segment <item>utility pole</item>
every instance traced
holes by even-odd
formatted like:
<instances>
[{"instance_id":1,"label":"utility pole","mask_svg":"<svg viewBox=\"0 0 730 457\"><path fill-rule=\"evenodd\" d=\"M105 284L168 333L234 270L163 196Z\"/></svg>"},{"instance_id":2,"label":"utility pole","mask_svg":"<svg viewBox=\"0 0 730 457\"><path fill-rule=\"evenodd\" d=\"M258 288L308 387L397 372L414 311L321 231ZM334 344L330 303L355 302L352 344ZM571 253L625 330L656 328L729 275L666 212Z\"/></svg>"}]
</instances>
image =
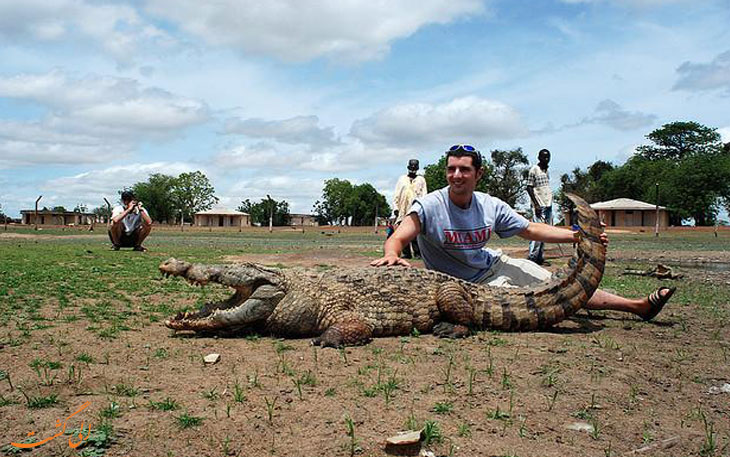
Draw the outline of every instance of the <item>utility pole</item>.
<instances>
[{"instance_id":1,"label":"utility pole","mask_svg":"<svg viewBox=\"0 0 730 457\"><path fill-rule=\"evenodd\" d=\"M374 233L377 234L378 232L378 205L376 204L375 218L374 221Z\"/></svg>"},{"instance_id":2,"label":"utility pole","mask_svg":"<svg viewBox=\"0 0 730 457\"><path fill-rule=\"evenodd\" d=\"M659 184L657 181L656 186L656 211L655 220L656 218L655 225L655 237L659 237Z\"/></svg>"},{"instance_id":3,"label":"utility pole","mask_svg":"<svg viewBox=\"0 0 730 457\"><path fill-rule=\"evenodd\" d=\"M269 227L269 233L272 233L273 229L273 220L274 202L272 198L271 198L269 194L267 194L267 198L269 201L270 210Z\"/></svg>"},{"instance_id":4,"label":"utility pole","mask_svg":"<svg viewBox=\"0 0 730 457\"><path fill-rule=\"evenodd\" d=\"M34 230L38 231L38 202L41 200L42 196L43 195L40 195L35 202L35 223Z\"/></svg>"}]
</instances>

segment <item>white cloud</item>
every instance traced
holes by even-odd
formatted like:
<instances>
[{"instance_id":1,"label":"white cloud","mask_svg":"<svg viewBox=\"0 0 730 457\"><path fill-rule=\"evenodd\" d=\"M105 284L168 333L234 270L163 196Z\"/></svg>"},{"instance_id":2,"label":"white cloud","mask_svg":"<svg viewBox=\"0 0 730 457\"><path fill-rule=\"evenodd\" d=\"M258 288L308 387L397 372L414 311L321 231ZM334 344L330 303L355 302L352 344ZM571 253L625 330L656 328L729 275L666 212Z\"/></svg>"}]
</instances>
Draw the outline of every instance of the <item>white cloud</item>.
<instances>
[{"instance_id":1,"label":"white cloud","mask_svg":"<svg viewBox=\"0 0 730 457\"><path fill-rule=\"evenodd\" d=\"M649 126L656 122L657 116L636 111L629 111L625 109L617 103L609 99L600 102L595 109L595 115L585 119L580 124L593 123L607 125L617 130L627 131Z\"/></svg>"},{"instance_id":2,"label":"white cloud","mask_svg":"<svg viewBox=\"0 0 730 457\"><path fill-rule=\"evenodd\" d=\"M721 139L723 143L727 143L730 142L730 126L729 126L717 129L717 132L721 135Z\"/></svg>"},{"instance_id":3,"label":"white cloud","mask_svg":"<svg viewBox=\"0 0 730 457\"><path fill-rule=\"evenodd\" d=\"M300 213L308 213L312 211L312 203L321 197L323 186L323 179L309 178L299 176L277 175L275 176L258 176L254 179L241 181L232 186L221 199L237 206L240 201L247 199L257 202L269 195L277 201L284 200L290 203L290 211Z\"/></svg>"},{"instance_id":4,"label":"white cloud","mask_svg":"<svg viewBox=\"0 0 730 457\"><path fill-rule=\"evenodd\" d=\"M162 30L150 24L141 17L133 7L112 2L106 3L80 0L8 0L0 3L0 38L12 42L39 41L44 42L67 41L79 38L98 46L121 64L129 64L142 46L150 42L154 42L167 47L174 41Z\"/></svg>"},{"instance_id":5,"label":"white cloud","mask_svg":"<svg viewBox=\"0 0 730 457\"><path fill-rule=\"evenodd\" d=\"M629 7L637 7L642 8L646 7L659 6L681 3L689 3L694 0L559 0L564 3L571 4L588 4L611 3Z\"/></svg>"},{"instance_id":6,"label":"white cloud","mask_svg":"<svg viewBox=\"0 0 730 457\"><path fill-rule=\"evenodd\" d=\"M231 171L242 168L259 168L263 166L270 168L290 167L288 160L284 160L281 154L271 145L264 143L259 143L251 146L241 145L231 146L217 153L212 160L213 164L225 171Z\"/></svg>"},{"instance_id":7,"label":"white cloud","mask_svg":"<svg viewBox=\"0 0 730 457\"><path fill-rule=\"evenodd\" d=\"M282 120L265 120L256 118L244 119L230 118L225 123L224 132L228 134L241 134L251 138L269 138L281 143L292 144L305 144L314 147L323 147L332 146L338 143L335 139L334 129L330 127L319 127L319 118L313 114L309 116L299 116Z\"/></svg>"},{"instance_id":8,"label":"white cloud","mask_svg":"<svg viewBox=\"0 0 730 457\"><path fill-rule=\"evenodd\" d=\"M100 202L98 203L89 203L95 206L102 202L104 197L116 200L119 190L147 180L150 174L159 173L176 176L184 172L189 172L200 169L200 167L185 163L177 162L156 162L152 163L139 163L110 167L105 169L93 170L70 176L61 177L49 180L40 186L41 190L48 194L55 195L57 200L88 202Z\"/></svg>"},{"instance_id":9,"label":"white cloud","mask_svg":"<svg viewBox=\"0 0 730 457\"><path fill-rule=\"evenodd\" d=\"M73 165L81 163L101 163L116 159L123 158L130 153L130 146L121 142L83 134L65 132L53 129L48 124L37 122L16 122L0 121L0 169L32 165Z\"/></svg>"},{"instance_id":10,"label":"white cloud","mask_svg":"<svg viewBox=\"0 0 730 457\"><path fill-rule=\"evenodd\" d=\"M730 50L720 54L709 63L699 63L685 62L677 68L677 73L680 75L678 80L673 87L674 90L701 91L725 88L728 93L730 93Z\"/></svg>"},{"instance_id":11,"label":"white cloud","mask_svg":"<svg viewBox=\"0 0 730 457\"><path fill-rule=\"evenodd\" d=\"M0 97L4 97L37 102L48 107L53 113L47 122L54 127L91 134L99 134L138 138L142 136L167 136L180 129L207 121L209 117L209 109L204 102L175 95L158 88L144 88L135 79L91 75L81 79L72 79L58 69L45 74L24 74L0 78Z\"/></svg>"},{"instance_id":12,"label":"white cloud","mask_svg":"<svg viewBox=\"0 0 730 457\"><path fill-rule=\"evenodd\" d=\"M518 137L528 134L520 115L514 108L501 102L473 96L469 96L441 104L415 103L397 105L379 112L368 118L354 121L350 134L363 141L366 145L419 147L434 144L442 144L460 142L482 143L496 139L505 139Z\"/></svg>"},{"instance_id":13,"label":"white cloud","mask_svg":"<svg viewBox=\"0 0 730 457\"><path fill-rule=\"evenodd\" d=\"M70 78L57 69L48 73L0 77L0 97L35 102L47 108L48 112L42 119L27 121L0 121L0 168L7 168L32 164L66 164L95 163L124 158L140 141L167 139L180 134L185 128L206 122L210 117L208 106L200 101L175 95L157 88L143 87L134 79L100 76L89 76L79 79Z\"/></svg>"},{"instance_id":14,"label":"white cloud","mask_svg":"<svg viewBox=\"0 0 730 457\"><path fill-rule=\"evenodd\" d=\"M396 1L374 0L326 0L315 2L303 2L296 0L254 0L243 2L236 0L221 0L214 2L201 2L194 0L147 0L147 12L177 23L180 28L212 45L233 47L247 53L273 56L289 61L304 61L324 56L344 59L350 61L364 61L380 57L388 53L391 41L409 36L427 24L446 24L465 17L481 14L485 11L482 0L454 0L447 2L436 0L400 0Z\"/></svg>"}]
</instances>

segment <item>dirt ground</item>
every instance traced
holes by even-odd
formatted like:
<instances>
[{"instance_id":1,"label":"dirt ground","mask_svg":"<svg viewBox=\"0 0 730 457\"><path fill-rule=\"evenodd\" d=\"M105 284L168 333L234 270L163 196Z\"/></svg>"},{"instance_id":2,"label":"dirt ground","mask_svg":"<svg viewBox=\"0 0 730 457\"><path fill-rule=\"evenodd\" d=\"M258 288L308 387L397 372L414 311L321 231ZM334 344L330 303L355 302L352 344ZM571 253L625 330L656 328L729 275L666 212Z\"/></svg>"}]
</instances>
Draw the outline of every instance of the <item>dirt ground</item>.
<instances>
[{"instance_id":1,"label":"dirt ground","mask_svg":"<svg viewBox=\"0 0 730 457\"><path fill-rule=\"evenodd\" d=\"M518 334L483 332L461 341L441 340L429 335L379 339L366 346L342 350L313 348L307 340L278 340L271 338L218 338L175 335L159 323L148 323L104 341L85 329L89 323L80 318L33 334L29 343L17 346L8 343L13 331L0 348L0 367L12 367L13 391L5 380L0 381L0 394L16 402L0 408L0 433L5 443L22 441L31 430L39 440L57 433L56 420L66 418L88 401L90 405L68 421L67 431L83 422L97 428L103 410L117 404L112 423L116 434L106 456L281 456L416 455L419 448L386 449L385 438L429 420L435 422L441 434L428 447L437 455L472 456L695 456L730 456L730 394L720 390L730 379L730 331L699 303L682 303L676 300L652 324L618 313L581 313L550 331ZM329 268L360 266L372 259L356 253L323 249L298 253L246 255L245 260L269 264ZM609 267L620 268L635 261L730 262L728 252L686 252L646 259L638 252L626 251L610 260ZM28 362L36 358L63 361L53 385L29 389L37 377ZM82 451L70 449L68 434L33 449L28 455L75 455ZM57 391L60 402L48 409L28 409L18 389L24 387L37 396ZM681 270L693 280L729 286L730 272L688 268ZM149 406L170 397L180 406L176 411L159 411ZM198 426L182 429L179 418L183 413L204 419ZM563 263L559 252L549 251L552 270ZM211 353L221 354L219 363L206 365L201 358ZM47 303L45 311L62 321L64 314ZM84 352L94 360L83 364L75 360ZM168 300L153 295L146 300ZM348 435L347 418L353 424Z\"/></svg>"}]
</instances>

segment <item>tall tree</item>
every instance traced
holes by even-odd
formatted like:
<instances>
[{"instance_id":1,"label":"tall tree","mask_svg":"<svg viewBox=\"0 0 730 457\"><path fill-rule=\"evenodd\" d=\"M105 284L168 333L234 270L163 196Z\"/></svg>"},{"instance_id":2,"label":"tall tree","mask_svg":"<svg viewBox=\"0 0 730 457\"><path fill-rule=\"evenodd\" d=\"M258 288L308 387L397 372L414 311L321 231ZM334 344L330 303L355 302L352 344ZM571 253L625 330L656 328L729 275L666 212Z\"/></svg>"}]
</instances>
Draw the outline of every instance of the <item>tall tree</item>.
<instances>
[{"instance_id":1,"label":"tall tree","mask_svg":"<svg viewBox=\"0 0 730 457\"><path fill-rule=\"evenodd\" d=\"M637 153L621 166L604 172L596 183L595 195L604 200L623 197L659 204L668 207L670 215L670 225L680 225L684 219L693 219L696 225L710 225L714 223L721 205L730 194L730 153L725 152L716 129L693 122L675 122L663 126L646 136L656 144L637 148ZM656 188L659 183L659 196L657 201Z\"/></svg>"},{"instance_id":2,"label":"tall tree","mask_svg":"<svg viewBox=\"0 0 730 457\"><path fill-rule=\"evenodd\" d=\"M352 192L352 185L349 181L335 178L325 181L321 200L315 201L314 210L320 223L333 224L344 224L348 216L348 197Z\"/></svg>"},{"instance_id":3,"label":"tall tree","mask_svg":"<svg viewBox=\"0 0 730 457\"><path fill-rule=\"evenodd\" d=\"M528 159L520 147L512 150L495 150L491 151L492 164L491 175L483 177L481 181L486 181L487 188L490 195L497 197L504 201L512 207L516 205L526 189L526 183L529 170L529 163Z\"/></svg>"},{"instance_id":4,"label":"tall tree","mask_svg":"<svg viewBox=\"0 0 730 457\"><path fill-rule=\"evenodd\" d=\"M664 125L645 136L655 144L639 146L637 150L642 156L650 160L682 160L692 156L714 154L720 153L723 147L720 134L716 130L693 121L683 122L678 121Z\"/></svg>"},{"instance_id":5,"label":"tall tree","mask_svg":"<svg viewBox=\"0 0 730 457\"><path fill-rule=\"evenodd\" d=\"M386 198L381 194L369 183L365 183L359 185L353 186L353 190L347 201L347 211L351 219L351 225L360 226L373 225L376 214L381 215L390 215L391 209L387 202Z\"/></svg>"},{"instance_id":6,"label":"tall tree","mask_svg":"<svg viewBox=\"0 0 730 457\"><path fill-rule=\"evenodd\" d=\"M172 194L177 207L185 220L191 221L193 217L194 213L210 209L219 200L215 195L215 189L210 183L206 175L200 171L195 171L190 173L181 173L175 180L172 190Z\"/></svg>"},{"instance_id":7,"label":"tall tree","mask_svg":"<svg viewBox=\"0 0 730 457\"><path fill-rule=\"evenodd\" d=\"M389 215L391 210L385 197L377 191L371 184L367 183L354 186L347 180L334 179L326 180L323 190L322 198L315 203L314 210L318 220L322 223L333 224L345 224L349 221L350 225L371 225L374 221L376 210L379 215Z\"/></svg>"},{"instance_id":8,"label":"tall tree","mask_svg":"<svg viewBox=\"0 0 730 457\"><path fill-rule=\"evenodd\" d=\"M560 176L561 185L556 195L556 200L561 206L568 207L572 207L572 202L564 196L567 193L573 193L578 195L585 199L588 203L592 203L602 200L602 195L598 183L604 174L614 169L614 166L608 162L599 160L590 165L585 172L578 167L572 170L571 174L564 174Z\"/></svg>"},{"instance_id":9,"label":"tall tree","mask_svg":"<svg viewBox=\"0 0 730 457\"><path fill-rule=\"evenodd\" d=\"M177 214L179 214L179 208L175 207L173 192L177 178L164 174L157 173L149 175L147 182L138 182L132 186L132 190L138 200L142 202L144 206L153 220L159 222L165 222L169 223L174 221Z\"/></svg>"},{"instance_id":10,"label":"tall tree","mask_svg":"<svg viewBox=\"0 0 730 457\"><path fill-rule=\"evenodd\" d=\"M285 200L279 201L272 199L263 199L258 203L253 203L248 199L242 201L237 210L249 214L252 222L263 226L268 225L270 216L273 209L273 226L282 226L289 225L290 219L290 215L289 204Z\"/></svg>"}]
</instances>

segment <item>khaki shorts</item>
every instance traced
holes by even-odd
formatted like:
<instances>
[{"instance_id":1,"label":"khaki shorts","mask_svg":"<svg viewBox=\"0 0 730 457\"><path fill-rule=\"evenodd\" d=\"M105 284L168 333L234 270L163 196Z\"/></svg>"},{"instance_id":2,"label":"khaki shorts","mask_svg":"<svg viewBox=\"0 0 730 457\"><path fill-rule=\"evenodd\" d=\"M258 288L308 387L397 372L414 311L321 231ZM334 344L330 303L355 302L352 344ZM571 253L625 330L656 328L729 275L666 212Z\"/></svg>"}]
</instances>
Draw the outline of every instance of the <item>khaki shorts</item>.
<instances>
[{"instance_id":1,"label":"khaki shorts","mask_svg":"<svg viewBox=\"0 0 730 457\"><path fill-rule=\"evenodd\" d=\"M495 287L524 287L533 285L548 280L552 277L552 273L533 262L526 259L514 259L500 252L500 255L487 273L474 282Z\"/></svg>"}]
</instances>

